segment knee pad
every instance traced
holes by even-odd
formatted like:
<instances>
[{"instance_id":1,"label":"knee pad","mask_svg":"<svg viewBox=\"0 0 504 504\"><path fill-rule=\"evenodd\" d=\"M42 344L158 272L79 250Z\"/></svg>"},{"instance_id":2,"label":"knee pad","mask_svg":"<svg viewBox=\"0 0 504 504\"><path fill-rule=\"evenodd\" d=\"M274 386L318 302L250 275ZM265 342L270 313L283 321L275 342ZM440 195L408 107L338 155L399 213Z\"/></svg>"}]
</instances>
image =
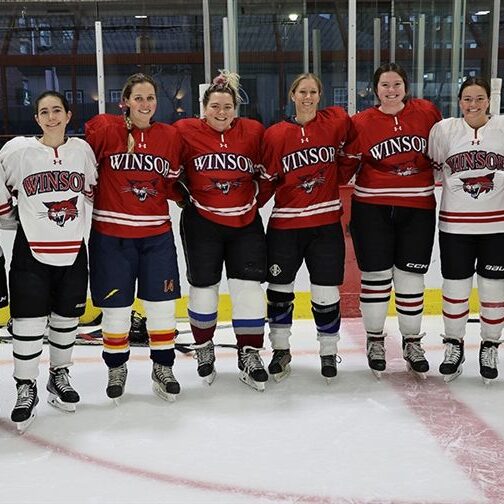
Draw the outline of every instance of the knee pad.
<instances>
[{"instance_id":1,"label":"knee pad","mask_svg":"<svg viewBox=\"0 0 504 504\"><path fill-rule=\"evenodd\" d=\"M312 302L318 305L334 305L340 301L340 297L339 290L338 286L322 286L314 284L311 284L311 294Z\"/></svg>"},{"instance_id":2,"label":"knee pad","mask_svg":"<svg viewBox=\"0 0 504 504\"><path fill-rule=\"evenodd\" d=\"M391 281L393 276L393 270L392 268L380 271L361 271L361 279L362 283L366 282L387 281Z\"/></svg>"},{"instance_id":3,"label":"knee pad","mask_svg":"<svg viewBox=\"0 0 504 504\"><path fill-rule=\"evenodd\" d=\"M26 318L13 318L12 331L15 336L43 336L45 332L47 325L47 317L30 317Z\"/></svg>"},{"instance_id":4,"label":"knee pad","mask_svg":"<svg viewBox=\"0 0 504 504\"><path fill-rule=\"evenodd\" d=\"M293 295L294 289L294 282L287 284L279 284L269 283L267 287L267 291L272 292L280 293L291 294Z\"/></svg>"},{"instance_id":5,"label":"knee pad","mask_svg":"<svg viewBox=\"0 0 504 504\"><path fill-rule=\"evenodd\" d=\"M53 329L57 331L60 329L73 329L73 328L77 329L79 322L79 317L64 317L52 312L50 316L49 321L50 329Z\"/></svg>"},{"instance_id":6,"label":"knee pad","mask_svg":"<svg viewBox=\"0 0 504 504\"><path fill-rule=\"evenodd\" d=\"M424 281L424 275L419 273L415 273L407 272L398 268L394 268L393 272L393 276L394 286L396 293L407 294L423 294L425 286Z\"/></svg>"},{"instance_id":7,"label":"knee pad","mask_svg":"<svg viewBox=\"0 0 504 504\"><path fill-rule=\"evenodd\" d=\"M477 275L477 280L478 290L480 301L495 302L504 302L504 280L491 279L487 278Z\"/></svg>"},{"instance_id":8,"label":"knee pad","mask_svg":"<svg viewBox=\"0 0 504 504\"><path fill-rule=\"evenodd\" d=\"M459 280L444 279L442 286L442 292L443 298L456 299L458 300L463 299L468 299L470 295L472 289L473 281L473 277L468 278Z\"/></svg>"},{"instance_id":9,"label":"knee pad","mask_svg":"<svg viewBox=\"0 0 504 504\"><path fill-rule=\"evenodd\" d=\"M188 309L196 313L205 314L217 313L219 295L219 283L206 287L199 287L189 286L189 296Z\"/></svg>"},{"instance_id":10,"label":"knee pad","mask_svg":"<svg viewBox=\"0 0 504 504\"><path fill-rule=\"evenodd\" d=\"M102 320L102 331L111 334L128 334L129 332L131 320L131 307L122 307L118 308L102 308L103 317Z\"/></svg>"},{"instance_id":11,"label":"knee pad","mask_svg":"<svg viewBox=\"0 0 504 504\"><path fill-rule=\"evenodd\" d=\"M235 279L231 277L228 282L233 309L233 319L254 319L265 318L266 314L266 303L265 294L259 282L255 281Z\"/></svg>"}]
</instances>

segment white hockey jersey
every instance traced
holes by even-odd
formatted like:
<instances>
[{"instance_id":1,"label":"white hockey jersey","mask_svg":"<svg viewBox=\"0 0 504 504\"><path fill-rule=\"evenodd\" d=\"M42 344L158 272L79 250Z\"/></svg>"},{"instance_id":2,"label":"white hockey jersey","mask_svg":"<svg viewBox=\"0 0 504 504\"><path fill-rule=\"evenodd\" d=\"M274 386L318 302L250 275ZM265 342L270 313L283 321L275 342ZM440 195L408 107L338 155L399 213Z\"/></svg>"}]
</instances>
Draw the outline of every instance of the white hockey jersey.
<instances>
[{"instance_id":1,"label":"white hockey jersey","mask_svg":"<svg viewBox=\"0 0 504 504\"><path fill-rule=\"evenodd\" d=\"M74 263L84 237L87 233L87 224L91 221L86 216L86 207L92 197L92 189L97 180L96 160L93 151L87 143L77 138L69 138L64 144L57 148L45 146L35 137L17 137L4 145L0 152L0 169L4 171L6 184L17 199L18 213L21 225L25 233L33 256L42 263L57 266L66 266Z\"/></svg>"},{"instance_id":2,"label":"white hockey jersey","mask_svg":"<svg viewBox=\"0 0 504 504\"><path fill-rule=\"evenodd\" d=\"M442 232L461 234L491 234L504 232L504 116L492 116L486 124L477 130L473 129L463 118L451 118L442 120L433 126L429 138L429 155L433 161L442 181L442 196L439 217L439 228Z\"/></svg>"}]
</instances>

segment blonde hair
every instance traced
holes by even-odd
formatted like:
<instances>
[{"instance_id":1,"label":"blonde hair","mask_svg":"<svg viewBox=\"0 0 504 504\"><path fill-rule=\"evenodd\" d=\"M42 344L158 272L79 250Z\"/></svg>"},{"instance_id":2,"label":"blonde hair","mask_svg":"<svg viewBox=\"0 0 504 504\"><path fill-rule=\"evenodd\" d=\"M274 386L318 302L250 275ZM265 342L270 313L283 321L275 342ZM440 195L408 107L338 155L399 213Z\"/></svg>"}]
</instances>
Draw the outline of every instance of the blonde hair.
<instances>
[{"instance_id":1,"label":"blonde hair","mask_svg":"<svg viewBox=\"0 0 504 504\"><path fill-rule=\"evenodd\" d=\"M299 74L294 80L291 85L289 89L289 96L292 96L295 92L302 80L308 79L312 79L315 81L319 91L320 96L323 91L323 87L322 83L320 79L317 75L308 72L308 73Z\"/></svg>"},{"instance_id":2,"label":"blonde hair","mask_svg":"<svg viewBox=\"0 0 504 504\"><path fill-rule=\"evenodd\" d=\"M202 103L205 108L208 104L211 94L216 92L227 93L231 95L235 108L240 102L239 89L240 87L239 82L240 76L236 73L225 70L219 70L219 74L213 79L212 84L208 87L203 96Z\"/></svg>"}]
</instances>

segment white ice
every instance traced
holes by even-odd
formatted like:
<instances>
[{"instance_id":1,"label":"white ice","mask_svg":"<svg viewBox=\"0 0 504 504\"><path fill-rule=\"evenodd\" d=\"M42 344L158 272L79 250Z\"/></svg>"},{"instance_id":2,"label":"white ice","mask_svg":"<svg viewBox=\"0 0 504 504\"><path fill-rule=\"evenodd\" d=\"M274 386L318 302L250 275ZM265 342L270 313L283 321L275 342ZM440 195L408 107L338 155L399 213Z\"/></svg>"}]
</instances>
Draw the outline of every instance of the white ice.
<instances>
[{"instance_id":1,"label":"white ice","mask_svg":"<svg viewBox=\"0 0 504 504\"><path fill-rule=\"evenodd\" d=\"M337 377L329 386L321 376L313 321L296 321L292 340L292 373L284 382L269 381L263 393L252 390L239 381L234 349L217 348L217 378L210 387L196 374L196 361L190 356L177 354L175 372L183 390L175 403L164 402L151 392L151 367L147 348L133 348L125 396L117 406L105 396L106 369L97 346L76 346L71 377L82 398L75 413L64 413L46 404L47 350L45 345L38 384L40 400L37 418L25 434L19 435L9 418L15 399L10 343L0 345L0 504L45 503L222 503L289 502L431 504L504 503L504 376L484 386L478 368L479 324L469 324L466 340L466 361L462 376L446 385L436 370L444 355L441 342L442 323L440 317L425 317L425 347L431 369L425 382L407 372L401 354L396 318L387 319L387 368L379 382L367 368L361 320L343 320L340 345L341 360ZM232 330L228 327L218 329L216 343L233 343ZM191 341L189 333L179 335L179 341ZM266 364L270 361L270 350L262 352ZM178 328L187 331L187 323Z\"/></svg>"}]
</instances>

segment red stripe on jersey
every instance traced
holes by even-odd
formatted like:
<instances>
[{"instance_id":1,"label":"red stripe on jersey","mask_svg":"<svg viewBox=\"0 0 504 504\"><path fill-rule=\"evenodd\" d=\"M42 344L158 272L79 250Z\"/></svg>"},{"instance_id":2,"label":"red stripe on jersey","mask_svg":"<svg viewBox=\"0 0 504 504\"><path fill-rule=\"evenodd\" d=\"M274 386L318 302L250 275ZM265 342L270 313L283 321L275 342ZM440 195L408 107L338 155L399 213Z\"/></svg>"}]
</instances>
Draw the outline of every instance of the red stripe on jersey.
<instances>
[{"instance_id":1,"label":"red stripe on jersey","mask_svg":"<svg viewBox=\"0 0 504 504\"><path fill-rule=\"evenodd\" d=\"M80 246L82 242L83 241L66 241L52 242L48 242L42 241L44 242L36 241L30 241L29 243L30 247L40 246L49 247L61 247L65 246L70 247Z\"/></svg>"},{"instance_id":2,"label":"red stripe on jersey","mask_svg":"<svg viewBox=\"0 0 504 504\"><path fill-rule=\"evenodd\" d=\"M457 223L483 223L500 222L504 221L504 216L491 218L478 218L480 219L472 218L450 218L444 217L440 215L439 220L444 222Z\"/></svg>"},{"instance_id":3,"label":"red stripe on jersey","mask_svg":"<svg viewBox=\"0 0 504 504\"><path fill-rule=\"evenodd\" d=\"M440 211L440 215L453 216L462 216L466 217L473 216L477 217L482 216L503 215L504 215L504 210L497 210L499 211L483 212L454 212Z\"/></svg>"},{"instance_id":4,"label":"red stripe on jersey","mask_svg":"<svg viewBox=\"0 0 504 504\"><path fill-rule=\"evenodd\" d=\"M37 253L56 254L77 254L80 249L80 245L79 247L73 248L62 248L58 249L44 248L31 247L32 251Z\"/></svg>"}]
</instances>

